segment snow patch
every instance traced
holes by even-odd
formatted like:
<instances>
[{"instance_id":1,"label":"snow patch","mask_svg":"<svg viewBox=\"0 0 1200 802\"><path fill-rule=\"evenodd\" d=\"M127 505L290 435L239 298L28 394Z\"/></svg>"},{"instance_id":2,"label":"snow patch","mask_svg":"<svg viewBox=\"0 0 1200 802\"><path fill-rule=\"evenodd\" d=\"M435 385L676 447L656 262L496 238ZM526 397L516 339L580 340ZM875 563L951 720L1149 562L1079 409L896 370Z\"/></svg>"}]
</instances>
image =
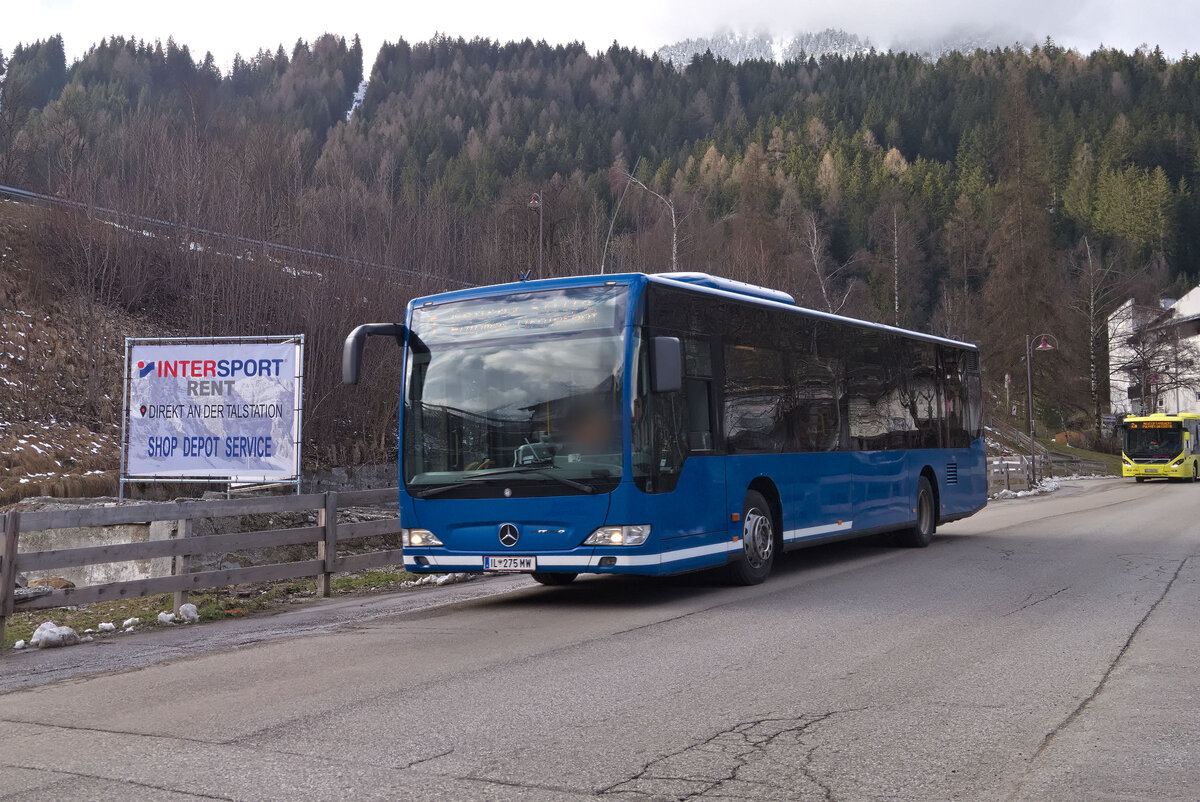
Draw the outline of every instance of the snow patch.
<instances>
[{"instance_id":1,"label":"snow patch","mask_svg":"<svg viewBox=\"0 0 1200 802\"><path fill-rule=\"evenodd\" d=\"M193 623L199 620L199 614L196 605L191 603L187 603L180 606L179 611L179 617L184 621L188 623Z\"/></svg>"},{"instance_id":2,"label":"snow patch","mask_svg":"<svg viewBox=\"0 0 1200 802\"><path fill-rule=\"evenodd\" d=\"M440 586L469 581L476 578L477 574L465 573L451 573L447 574L431 574L423 576L419 579L414 580L403 583L401 587L415 587L429 585Z\"/></svg>"},{"instance_id":3,"label":"snow patch","mask_svg":"<svg viewBox=\"0 0 1200 802\"><path fill-rule=\"evenodd\" d=\"M80 640L79 635L71 627L55 625L51 620L41 623L30 639L30 644L40 648L54 648L78 644Z\"/></svg>"},{"instance_id":4,"label":"snow patch","mask_svg":"<svg viewBox=\"0 0 1200 802\"><path fill-rule=\"evenodd\" d=\"M174 624L176 619L175 613L171 612L159 612L157 619L159 624L170 625Z\"/></svg>"},{"instance_id":5,"label":"snow patch","mask_svg":"<svg viewBox=\"0 0 1200 802\"><path fill-rule=\"evenodd\" d=\"M112 632L116 630L116 626L110 622L103 622L99 623L97 628L102 632ZM91 632L91 630L87 630L87 632Z\"/></svg>"},{"instance_id":6,"label":"snow patch","mask_svg":"<svg viewBox=\"0 0 1200 802\"><path fill-rule=\"evenodd\" d=\"M1029 490L1017 491L1001 490L991 498L998 499L1007 499L1020 498L1051 493L1060 489L1060 485L1058 481L1054 480L1043 480Z\"/></svg>"}]
</instances>

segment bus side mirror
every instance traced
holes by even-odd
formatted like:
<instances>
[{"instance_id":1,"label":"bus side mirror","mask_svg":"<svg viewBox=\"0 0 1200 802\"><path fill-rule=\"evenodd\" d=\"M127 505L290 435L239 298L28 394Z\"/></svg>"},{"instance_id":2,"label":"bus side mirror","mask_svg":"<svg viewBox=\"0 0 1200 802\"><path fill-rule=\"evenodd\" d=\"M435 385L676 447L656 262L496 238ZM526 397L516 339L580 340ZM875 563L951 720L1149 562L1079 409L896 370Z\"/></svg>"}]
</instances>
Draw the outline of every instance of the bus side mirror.
<instances>
[{"instance_id":1,"label":"bus side mirror","mask_svg":"<svg viewBox=\"0 0 1200 802\"><path fill-rule=\"evenodd\" d=\"M653 338L653 353L652 392L668 392L677 391L682 388L682 369L681 346L679 338L662 336Z\"/></svg>"},{"instance_id":2,"label":"bus side mirror","mask_svg":"<svg viewBox=\"0 0 1200 802\"><path fill-rule=\"evenodd\" d=\"M404 325L395 323L372 323L358 326L346 338L343 349L342 364L343 383L347 385L357 385L359 378L363 347L368 336L394 336L398 344L403 346L405 337L409 332Z\"/></svg>"}]
</instances>

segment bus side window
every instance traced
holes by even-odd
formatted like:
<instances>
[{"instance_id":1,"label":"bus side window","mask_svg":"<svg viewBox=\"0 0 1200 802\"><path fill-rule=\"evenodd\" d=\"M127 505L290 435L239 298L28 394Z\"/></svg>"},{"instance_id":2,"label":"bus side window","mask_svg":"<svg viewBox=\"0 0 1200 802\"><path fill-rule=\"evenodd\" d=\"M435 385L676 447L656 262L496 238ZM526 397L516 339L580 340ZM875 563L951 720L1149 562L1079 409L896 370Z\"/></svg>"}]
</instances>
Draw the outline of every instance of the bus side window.
<instances>
[{"instance_id":1,"label":"bus side window","mask_svg":"<svg viewBox=\"0 0 1200 802\"><path fill-rule=\"evenodd\" d=\"M840 430L840 415L837 382L833 369L823 361L798 350L788 353L788 367L790 386L785 413L788 437L787 450L798 452L831 451L838 449Z\"/></svg>"},{"instance_id":2,"label":"bus side window","mask_svg":"<svg viewBox=\"0 0 1200 802\"><path fill-rule=\"evenodd\" d=\"M724 350L725 382L725 404L724 415L726 447L730 453L767 453L783 451L786 438L786 422L784 416L786 382L781 352L763 347L747 345L726 344Z\"/></svg>"}]
</instances>

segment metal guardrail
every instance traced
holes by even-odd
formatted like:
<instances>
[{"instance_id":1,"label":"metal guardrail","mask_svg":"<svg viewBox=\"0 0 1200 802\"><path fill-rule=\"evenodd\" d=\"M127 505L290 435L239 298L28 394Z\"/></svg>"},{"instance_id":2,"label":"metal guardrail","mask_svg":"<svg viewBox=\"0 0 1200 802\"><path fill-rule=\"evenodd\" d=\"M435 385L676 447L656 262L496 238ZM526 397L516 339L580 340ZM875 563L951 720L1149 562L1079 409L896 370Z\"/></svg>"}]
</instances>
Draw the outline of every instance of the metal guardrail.
<instances>
[{"instance_id":1,"label":"metal guardrail","mask_svg":"<svg viewBox=\"0 0 1200 802\"><path fill-rule=\"evenodd\" d=\"M319 595L329 596L332 573L401 564L402 549L389 549L338 557L337 550L340 543L396 533L400 530L399 518L338 524L337 514L339 507L390 504L397 500L398 488L378 490L322 493L245 499L142 504L23 513L15 510L0 515L0 641L7 617L20 612L173 592L175 609L187 601L187 592L244 583L315 576ZM35 571L164 557L174 557L172 575L55 590L35 597L16 599L17 571ZM177 536L173 539L18 553L20 533L65 528L110 526L155 521L179 521ZM299 544L317 544L316 559L193 573L189 571L189 557L200 554ZM201 519L317 510L317 522L314 526L191 537L194 520Z\"/></svg>"}]
</instances>

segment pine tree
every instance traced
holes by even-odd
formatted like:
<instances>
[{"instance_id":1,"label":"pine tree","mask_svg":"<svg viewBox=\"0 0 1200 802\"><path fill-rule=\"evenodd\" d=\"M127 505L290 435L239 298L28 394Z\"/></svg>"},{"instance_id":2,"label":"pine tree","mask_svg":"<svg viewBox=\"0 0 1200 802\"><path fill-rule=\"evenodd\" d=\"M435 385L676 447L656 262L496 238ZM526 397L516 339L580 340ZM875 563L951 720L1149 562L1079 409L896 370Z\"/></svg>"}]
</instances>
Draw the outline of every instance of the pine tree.
<instances>
[{"instance_id":1,"label":"pine tree","mask_svg":"<svg viewBox=\"0 0 1200 802\"><path fill-rule=\"evenodd\" d=\"M998 182L996 194L997 220L985 247L991 270L984 288L984 326L988 335L983 344L983 354L991 375L1016 374L1024 356L1026 336L1047 332L1061 337L1061 332L1052 331L1058 324L1058 301L1061 289L1048 210L1051 188L1045 183L1046 167L1037 121L1019 75L1009 79L998 114L1002 136L996 167ZM1051 366L1042 359L1033 370L1048 376Z\"/></svg>"}]
</instances>

